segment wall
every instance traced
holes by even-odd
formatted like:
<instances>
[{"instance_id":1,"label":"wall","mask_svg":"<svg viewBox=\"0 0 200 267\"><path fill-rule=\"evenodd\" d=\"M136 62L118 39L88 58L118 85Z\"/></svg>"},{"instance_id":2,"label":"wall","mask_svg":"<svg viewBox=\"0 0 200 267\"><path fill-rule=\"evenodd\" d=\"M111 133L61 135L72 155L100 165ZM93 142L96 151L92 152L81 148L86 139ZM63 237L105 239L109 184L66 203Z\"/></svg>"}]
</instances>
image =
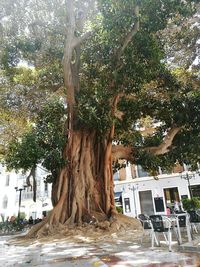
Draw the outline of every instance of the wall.
<instances>
[{"instance_id":1,"label":"wall","mask_svg":"<svg viewBox=\"0 0 200 267\"><path fill-rule=\"evenodd\" d=\"M5 220L9 215L9 217L13 215L17 216L17 208L15 204L16 200L16 192L15 190L17 178L17 174L14 172L7 172L5 167L0 164L0 184L1 182L0 191L0 215L2 215L4 218ZM7 196L8 200L7 207L5 210L3 207L3 201L5 196ZM6 185L6 181L8 174L9 176L9 185ZM0 216L0 220L0 222L2 218Z\"/></svg>"},{"instance_id":2,"label":"wall","mask_svg":"<svg viewBox=\"0 0 200 267\"><path fill-rule=\"evenodd\" d=\"M152 177L147 177L132 179L133 180L117 181L115 183L115 189L114 187L115 192L122 192L122 198L124 214L134 217L141 213L141 206L139 196L139 192L142 191L151 190L153 199L163 198L164 212L155 212L155 204L153 200L153 206L155 214L161 214L166 213L166 208L164 192L164 188L178 187L178 192L181 199L181 195L190 195L189 192L188 185L187 181L181 178L180 174L172 174L170 175L159 175L157 181ZM125 207L124 198L129 196L131 203L132 211L128 213L125 211ZM190 180L190 185L200 185L200 175L195 173L195 177ZM134 195L136 200L135 203L136 209L136 213L134 206Z\"/></svg>"},{"instance_id":3,"label":"wall","mask_svg":"<svg viewBox=\"0 0 200 267\"><path fill-rule=\"evenodd\" d=\"M26 178L28 174L22 174L21 172L15 173L14 171L10 172L7 172L5 167L0 164L0 184L1 182L0 191L0 222L1 220L1 215L6 219L7 217L16 216L18 215L19 203L19 191L16 192L15 187L22 188L26 183ZM51 198L51 184L47 184L48 190L45 190L45 184L42 177L46 176L47 172L43 169L39 165L36 172L37 186L37 199L35 203L33 200L33 192L30 191L30 188L27 188L21 192L21 203L20 212L26 214L26 219L34 213L36 217L42 217L42 211L48 211L52 209ZM5 196L9 197L8 198L8 204L6 209L3 208L3 201ZM10 178L8 187L6 185L6 178L8 174Z\"/></svg>"}]
</instances>

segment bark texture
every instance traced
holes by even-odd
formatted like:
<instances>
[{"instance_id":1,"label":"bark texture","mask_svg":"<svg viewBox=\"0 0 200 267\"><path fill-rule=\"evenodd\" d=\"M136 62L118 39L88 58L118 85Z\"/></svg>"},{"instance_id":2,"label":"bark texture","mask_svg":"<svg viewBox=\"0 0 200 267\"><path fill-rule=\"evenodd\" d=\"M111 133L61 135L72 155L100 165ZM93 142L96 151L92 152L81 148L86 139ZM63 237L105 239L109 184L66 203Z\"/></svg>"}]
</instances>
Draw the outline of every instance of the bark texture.
<instances>
[{"instance_id":1,"label":"bark texture","mask_svg":"<svg viewBox=\"0 0 200 267\"><path fill-rule=\"evenodd\" d=\"M65 167L61 171L57 179L53 189L53 198L54 208L47 220L47 221L34 228L29 232L28 236L39 236L51 231L60 225L72 225L76 224L100 222L103 220L108 220L117 213L115 208L113 184L112 160L111 147L106 139L102 140L96 133L95 131L88 131L84 130L80 131L73 131L71 143L65 152L68 160Z\"/></svg>"}]
</instances>

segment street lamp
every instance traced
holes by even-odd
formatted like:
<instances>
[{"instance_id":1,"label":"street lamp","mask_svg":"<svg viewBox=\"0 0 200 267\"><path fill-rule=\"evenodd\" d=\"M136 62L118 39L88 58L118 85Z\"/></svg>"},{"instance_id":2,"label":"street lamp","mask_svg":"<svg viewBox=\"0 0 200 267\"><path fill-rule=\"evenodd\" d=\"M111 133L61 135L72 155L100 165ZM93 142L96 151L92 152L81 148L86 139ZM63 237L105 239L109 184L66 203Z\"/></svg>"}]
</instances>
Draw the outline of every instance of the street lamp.
<instances>
[{"instance_id":1,"label":"street lamp","mask_svg":"<svg viewBox=\"0 0 200 267\"><path fill-rule=\"evenodd\" d=\"M46 199L46 197L44 196L40 196L39 199L42 203L42 206L43 204Z\"/></svg>"},{"instance_id":2,"label":"street lamp","mask_svg":"<svg viewBox=\"0 0 200 267\"><path fill-rule=\"evenodd\" d=\"M47 200L47 194L45 193L39 197L39 199L42 203L42 214L45 218L46 216L46 212L45 209L47 209L43 207L49 206L47 205L49 204L44 202Z\"/></svg>"},{"instance_id":3,"label":"street lamp","mask_svg":"<svg viewBox=\"0 0 200 267\"><path fill-rule=\"evenodd\" d=\"M184 172L182 172L181 175L181 179L187 180L188 184L189 191L191 199L193 198L193 194L191 189L190 180L194 177L196 176L192 173Z\"/></svg>"},{"instance_id":4,"label":"street lamp","mask_svg":"<svg viewBox=\"0 0 200 267\"><path fill-rule=\"evenodd\" d=\"M132 188L129 184L129 190L133 191L134 205L135 213L135 217L137 217L137 213L136 200L135 191L137 190L138 186L136 183L135 187L133 184Z\"/></svg>"},{"instance_id":5,"label":"street lamp","mask_svg":"<svg viewBox=\"0 0 200 267\"><path fill-rule=\"evenodd\" d=\"M26 189L27 186L24 185L23 188L21 188L15 187L16 192L19 191L19 201L18 214L18 221L20 218L20 211L21 201L21 197L22 191Z\"/></svg>"}]
</instances>

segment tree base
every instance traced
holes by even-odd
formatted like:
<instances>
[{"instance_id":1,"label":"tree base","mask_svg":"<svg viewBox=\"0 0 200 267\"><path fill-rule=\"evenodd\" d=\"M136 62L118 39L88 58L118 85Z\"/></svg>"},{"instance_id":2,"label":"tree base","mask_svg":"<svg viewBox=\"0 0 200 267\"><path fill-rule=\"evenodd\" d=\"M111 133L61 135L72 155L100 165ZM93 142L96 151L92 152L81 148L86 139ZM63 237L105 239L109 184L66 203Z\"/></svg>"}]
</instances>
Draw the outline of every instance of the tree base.
<instances>
[{"instance_id":1,"label":"tree base","mask_svg":"<svg viewBox=\"0 0 200 267\"><path fill-rule=\"evenodd\" d=\"M117 214L109 219L107 219L99 214L92 218L94 219L87 222L80 224L64 224L50 225L48 220L42 222L32 227L25 237L27 240L32 238L37 239L46 238L56 238L60 239L71 236L72 237L77 235L83 236L90 239L96 238L97 236L101 237L112 234L117 233L121 231L131 230L135 230L141 232L142 230L140 222L136 219L120 214ZM98 221L97 219L98 216Z\"/></svg>"}]
</instances>

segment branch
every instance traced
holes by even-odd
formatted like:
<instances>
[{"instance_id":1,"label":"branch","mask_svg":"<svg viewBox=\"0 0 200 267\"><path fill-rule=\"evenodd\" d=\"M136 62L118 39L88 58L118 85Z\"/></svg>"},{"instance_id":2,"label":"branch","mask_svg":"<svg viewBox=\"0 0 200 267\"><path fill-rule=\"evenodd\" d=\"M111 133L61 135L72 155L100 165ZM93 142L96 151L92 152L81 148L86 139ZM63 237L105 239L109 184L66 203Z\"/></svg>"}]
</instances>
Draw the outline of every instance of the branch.
<instances>
[{"instance_id":1,"label":"branch","mask_svg":"<svg viewBox=\"0 0 200 267\"><path fill-rule=\"evenodd\" d=\"M173 140L176 135L182 128L183 127L173 127L175 128L171 128L165 137L163 141L159 146L155 147L147 147L143 149L145 151L154 155L158 155L167 154L165 153L169 152L169 148L172 144Z\"/></svg>"},{"instance_id":2,"label":"branch","mask_svg":"<svg viewBox=\"0 0 200 267\"><path fill-rule=\"evenodd\" d=\"M33 201L36 202L36 192L37 188L36 175L36 166L34 165L31 169L30 173L29 174L26 179L27 186L31 186L31 187L33 190ZM31 184L30 180L31 176L33 179L33 184Z\"/></svg>"},{"instance_id":3,"label":"branch","mask_svg":"<svg viewBox=\"0 0 200 267\"><path fill-rule=\"evenodd\" d=\"M50 89L52 92L56 92L62 87L64 86L61 84L55 84L53 85L52 85Z\"/></svg>"},{"instance_id":4,"label":"branch","mask_svg":"<svg viewBox=\"0 0 200 267\"><path fill-rule=\"evenodd\" d=\"M3 157L6 153L5 146L1 144L0 145L0 159L2 155Z\"/></svg>"},{"instance_id":5,"label":"branch","mask_svg":"<svg viewBox=\"0 0 200 267\"><path fill-rule=\"evenodd\" d=\"M131 160L133 160L133 152L134 148L133 147L120 145L116 145L112 147L112 158L114 162L115 162L120 159Z\"/></svg>"},{"instance_id":6,"label":"branch","mask_svg":"<svg viewBox=\"0 0 200 267\"><path fill-rule=\"evenodd\" d=\"M181 127L175 127L171 129L170 129L163 141L160 145L156 147L152 147L142 148L141 150L145 151L154 155L161 155L166 153L169 151L169 147L170 147L172 143L174 138L178 132L183 128ZM123 159L133 161L134 159L134 153L133 153L135 149L134 147L119 145L117 145L112 147L112 157L114 162L120 159Z\"/></svg>"},{"instance_id":7,"label":"branch","mask_svg":"<svg viewBox=\"0 0 200 267\"><path fill-rule=\"evenodd\" d=\"M118 109L117 111L117 105L122 97L124 96L124 93L119 93L112 98L114 99L111 99L111 104L112 108L111 112L113 116L117 117L122 115Z\"/></svg>"},{"instance_id":8,"label":"branch","mask_svg":"<svg viewBox=\"0 0 200 267\"><path fill-rule=\"evenodd\" d=\"M114 97L114 99L112 101L112 105L113 109L112 110L112 114L117 118L122 121L124 116L125 116L125 112L123 112L117 109L117 106L122 97L123 97L128 100L135 100L137 99L135 95L131 94L132 95L127 95L123 92L119 93Z\"/></svg>"},{"instance_id":9,"label":"branch","mask_svg":"<svg viewBox=\"0 0 200 267\"><path fill-rule=\"evenodd\" d=\"M76 30L77 28L78 32L82 32L84 28L85 23L89 16L91 11L95 10L95 3L97 1L91 0L87 0L87 2L83 3L83 2L79 0L80 1L76 1ZM93 19L95 17L94 13L93 15Z\"/></svg>"},{"instance_id":10,"label":"branch","mask_svg":"<svg viewBox=\"0 0 200 267\"><path fill-rule=\"evenodd\" d=\"M85 33L80 37L78 38L74 38L73 47L74 48L75 48L80 45L94 33L94 31L90 31Z\"/></svg>"},{"instance_id":11,"label":"branch","mask_svg":"<svg viewBox=\"0 0 200 267\"><path fill-rule=\"evenodd\" d=\"M136 21L132 27L131 31L125 36L121 46L116 52L114 58L116 58L118 63L118 61L119 61L125 49L131 41L133 37L137 32L139 29L139 4L138 1L134 10L134 13L136 17Z\"/></svg>"},{"instance_id":12,"label":"branch","mask_svg":"<svg viewBox=\"0 0 200 267\"><path fill-rule=\"evenodd\" d=\"M75 22L74 5L74 1L72 0L66 0L67 14L67 37L65 41L64 54L63 64L64 70L64 82L65 86L67 89L67 102L69 106L69 109L72 109L72 107L75 102L74 89L72 73L71 64L72 55L73 51L73 47L75 28Z\"/></svg>"},{"instance_id":13,"label":"branch","mask_svg":"<svg viewBox=\"0 0 200 267\"><path fill-rule=\"evenodd\" d=\"M78 77L80 62L80 45L88 38L92 35L93 31L89 31L83 34L82 36L78 37L75 36L76 29L75 6L75 1L73 0L66 0L67 12L67 31L66 35L67 37L65 42L64 55L63 63L64 67L64 82L65 86L67 89L67 102L70 110L74 109L73 108L73 104L75 103L75 91L79 91L79 75ZM76 61L74 65L72 62L72 57L74 50L76 53ZM84 13L82 18L80 15L80 21L84 22L85 15Z\"/></svg>"}]
</instances>

